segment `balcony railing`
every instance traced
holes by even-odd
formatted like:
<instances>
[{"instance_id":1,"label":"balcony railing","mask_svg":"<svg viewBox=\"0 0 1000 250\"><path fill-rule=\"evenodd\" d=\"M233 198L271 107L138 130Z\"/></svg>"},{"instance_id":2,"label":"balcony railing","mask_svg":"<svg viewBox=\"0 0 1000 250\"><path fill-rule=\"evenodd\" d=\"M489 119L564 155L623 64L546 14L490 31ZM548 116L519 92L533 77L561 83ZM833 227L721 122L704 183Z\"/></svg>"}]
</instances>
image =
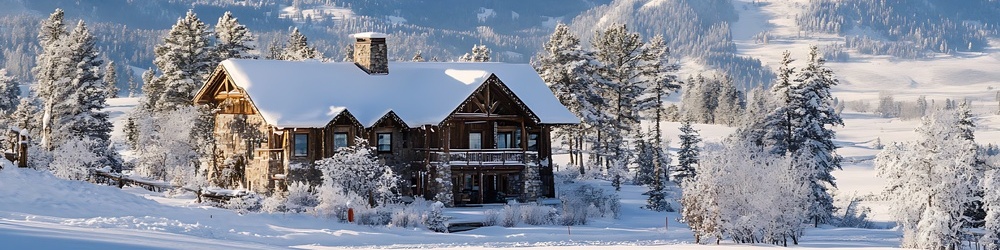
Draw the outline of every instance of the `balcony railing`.
<instances>
[{"instance_id":1,"label":"balcony railing","mask_svg":"<svg viewBox=\"0 0 1000 250\"><path fill-rule=\"evenodd\" d=\"M439 149L424 149L418 151L422 154L430 150L430 161L436 163L444 162L446 158L449 165L523 165L527 163L537 163L538 157L537 151L524 151L517 149L452 149L447 153Z\"/></svg>"}]
</instances>

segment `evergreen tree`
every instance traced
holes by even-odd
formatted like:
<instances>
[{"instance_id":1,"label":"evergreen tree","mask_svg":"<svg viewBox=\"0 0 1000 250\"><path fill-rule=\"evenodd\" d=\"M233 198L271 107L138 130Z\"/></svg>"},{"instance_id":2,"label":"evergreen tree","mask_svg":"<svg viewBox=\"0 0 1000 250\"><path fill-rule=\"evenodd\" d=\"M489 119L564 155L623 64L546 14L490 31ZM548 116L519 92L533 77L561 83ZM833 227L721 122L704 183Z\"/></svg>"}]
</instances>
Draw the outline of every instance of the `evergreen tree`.
<instances>
[{"instance_id":1,"label":"evergreen tree","mask_svg":"<svg viewBox=\"0 0 1000 250\"><path fill-rule=\"evenodd\" d=\"M165 86L164 86L162 81L156 81L155 71L151 68L144 71L141 77L143 82L141 89L143 94L143 98L140 104L140 109L144 111L153 112L155 105L163 94Z\"/></svg>"},{"instance_id":2,"label":"evergreen tree","mask_svg":"<svg viewBox=\"0 0 1000 250\"><path fill-rule=\"evenodd\" d=\"M253 43L255 39L252 34L246 26L239 23L238 19L233 16L231 12L227 11L218 20L214 32L216 43L217 56L219 61L231 58L248 58L257 59L256 55L250 53L255 49Z\"/></svg>"},{"instance_id":3,"label":"evergreen tree","mask_svg":"<svg viewBox=\"0 0 1000 250\"><path fill-rule=\"evenodd\" d=\"M778 71L778 77L771 90L775 107L764 118L762 125L763 134L762 145L768 149L768 151L774 154L784 154L791 149L793 128L792 125L793 94L795 81L791 78L795 71L795 68L789 65L794 61L790 57L790 53L785 51Z\"/></svg>"},{"instance_id":4,"label":"evergreen tree","mask_svg":"<svg viewBox=\"0 0 1000 250\"><path fill-rule=\"evenodd\" d=\"M132 70L127 66L126 67L128 89L128 93L127 97L131 98L138 94L139 88L139 84L137 80L136 81L135 76Z\"/></svg>"},{"instance_id":5,"label":"evergreen tree","mask_svg":"<svg viewBox=\"0 0 1000 250\"><path fill-rule=\"evenodd\" d=\"M69 137L64 140L82 140L88 142L89 152L96 156L96 162L84 163L88 167L94 168L108 166L116 168L120 167L120 160L117 154L109 148L112 126L107 113L102 111L106 105L107 86L101 73L101 68L103 61L99 59L100 54L96 47L95 40L84 22L80 21L67 40L71 53L70 58L75 64L77 73L71 82L74 91L65 103L73 102L64 108L70 109L66 116L60 117L57 124L60 131L69 133ZM60 157L70 157L56 154L57 161Z\"/></svg>"},{"instance_id":6,"label":"evergreen tree","mask_svg":"<svg viewBox=\"0 0 1000 250\"><path fill-rule=\"evenodd\" d=\"M614 186L619 190L623 171L628 158L632 155L626 150L625 141L626 137L633 136L628 133L639 124L640 119L638 107L642 106L640 95L646 92L647 81L655 75L660 73L647 66L650 61L660 60L655 53L650 52L638 33L630 32L625 25L614 25L605 30L597 32L591 42L595 52L595 56L602 66L597 72L600 76L601 81L609 88L604 97L611 101L611 109L605 111L614 114L614 121L599 127L599 133L603 133L604 154L608 156L605 163Z\"/></svg>"},{"instance_id":7,"label":"evergreen tree","mask_svg":"<svg viewBox=\"0 0 1000 250\"><path fill-rule=\"evenodd\" d=\"M411 61L416 62L424 62L426 61L423 57L421 52L419 50L413 57L411 60Z\"/></svg>"},{"instance_id":8,"label":"evergreen tree","mask_svg":"<svg viewBox=\"0 0 1000 250\"><path fill-rule=\"evenodd\" d=\"M694 177L697 173L697 168L699 161L700 148L698 144L701 140L697 130L693 129L689 120L684 120L680 128L681 134L679 135L680 147L677 152L677 157L678 163L677 168L672 174L673 179L680 184L685 184L684 179Z\"/></svg>"},{"instance_id":9,"label":"evergreen tree","mask_svg":"<svg viewBox=\"0 0 1000 250\"><path fill-rule=\"evenodd\" d=\"M463 55L459 59L460 62L487 62L491 61L491 56L492 51L484 45L480 44L472 46L472 51Z\"/></svg>"},{"instance_id":10,"label":"evergreen tree","mask_svg":"<svg viewBox=\"0 0 1000 250\"><path fill-rule=\"evenodd\" d=\"M104 82L107 84L104 88L106 92L106 98L117 98L119 90L117 86L117 76L116 67L113 61L109 61L105 66Z\"/></svg>"},{"instance_id":11,"label":"evergreen tree","mask_svg":"<svg viewBox=\"0 0 1000 250\"><path fill-rule=\"evenodd\" d=\"M342 61L347 62L354 62L354 46L349 44L343 47L342 50L343 57Z\"/></svg>"},{"instance_id":12,"label":"evergreen tree","mask_svg":"<svg viewBox=\"0 0 1000 250\"><path fill-rule=\"evenodd\" d=\"M841 157L836 153L836 147L833 142L836 133L828 126L843 125L843 121L835 111L829 88L839 84L832 71L824 66L825 60L819 57L818 47L813 46L810 55L808 65L798 73L791 91L792 97L788 111L790 119L790 138L788 146L788 152L804 155L804 159L812 161L811 166L815 167L810 178L810 185L812 192L812 206L810 210L810 215L814 220L814 224L824 223L831 217L834 208L832 196L827 191L827 187L836 187L834 177L829 173L840 168Z\"/></svg>"},{"instance_id":13,"label":"evergreen tree","mask_svg":"<svg viewBox=\"0 0 1000 250\"><path fill-rule=\"evenodd\" d=\"M314 48L309 46L307 39L304 35L300 33L298 29L294 28L287 43L281 53L281 60L295 61L299 61L313 59L321 59L322 57L320 53Z\"/></svg>"},{"instance_id":14,"label":"evergreen tree","mask_svg":"<svg viewBox=\"0 0 1000 250\"><path fill-rule=\"evenodd\" d=\"M719 91L716 102L717 105L714 111L715 123L730 126L736 126L740 119L743 112L742 95L739 90L737 90L732 78L723 75L719 81Z\"/></svg>"},{"instance_id":15,"label":"evergreen tree","mask_svg":"<svg viewBox=\"0 0 1000 250\"><path fill-rule=\"evenodd\" d=\"M39 128L36 115L39 112L37 103L34 103L32 98L28 97L21 97L15 111L10 116L9 122L18 128L26 130L35 135Z\"/></svg>"},{"instance_id":16,"label":"evergreen tree","mask_svg":"<svg viewBox=\"0 0 1000 250\"><path fill-rule=\"evenodd\" d=\"M39 116L42 127L40 133L42 148L51 149L50 139L52 130L51 122L53 114L50 113L58 101L66 99L56 89L68 83L67 69L61 67L59 59L64 57L65 49L62 40L68 34L64 22L64 12L60 9L56 9L46 20L42 21L38 39L41 50L36 57L36 65L33 69L36 81L32 88L35 97L41 101L43 107Z\"/></svg>"},{"instance_id":17,"label":"evergreen tree","mask_svg":"<svg viewBox=\"0 0 1000 250\"><path fill-rule=\"evenodd\" d=\"M156 46L154 50L156 56L154 63L161 75L152 80L162 87L162 92L153 106L156 111L169 111L182 107L191 106L195 93L215 67L213 58L214 50L209 43L209 35L208 26L198 18L194 12L189 10L184 18L180 18L164 39L162 44ZM145 92L147 97L154 93ZM145 101L151 101L148 97Z\"/></svg>"},{"instance_id":18,"label":"evergreen tree","mask_svg":"<svg viewBox=\"0 0 1000 250\"><path fill-rule=\"evenodd\" d=\"M17 108L20 97L20 88L18 82L13 77L9 76L6 69L0 69L0 117L6 118L6 116L12 114Z\"/></svg>"},{"instance_id":19,"label":"evergreen tree","mask_svg":"<svg viewBox=\"0 0 1000 250\"><path fill-rule=\"evenodd\" d=\"M570 143L571 162L578 166L581 174L585 174L585 167L583 163L583 144L588 130L610 120L609 114L601 110L608 108L608 104L602 96L603 86L597 82L595 77L596 67L596 59L593 54L583 50L578 38L571 34L567 25L558 23L554 32L544 46L544 50L537 56L538 60L535 66L536 70L555 95L558 100L572 112L582 119L582 123L578 126L561 128L556 131L556 135L564 138ZM593 143L594 148L600 144Z\"/></svg>"}]
</instances>

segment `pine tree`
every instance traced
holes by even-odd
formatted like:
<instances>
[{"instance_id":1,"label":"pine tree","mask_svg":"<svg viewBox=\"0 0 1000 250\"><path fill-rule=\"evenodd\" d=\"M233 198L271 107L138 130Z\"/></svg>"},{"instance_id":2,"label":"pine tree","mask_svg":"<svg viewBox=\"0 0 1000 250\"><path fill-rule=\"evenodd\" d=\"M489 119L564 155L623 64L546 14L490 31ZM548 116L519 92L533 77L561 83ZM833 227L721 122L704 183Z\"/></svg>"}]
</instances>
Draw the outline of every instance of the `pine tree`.
<instances>
[{"instance_id":1,"label":"pine tree","mask_svg":"<svg viewBox=\"0 0 1000 250\"><path fill-rule=\"evenodd\" d=\"M646 92L647 82L652 76L659 73L646 66L651 60L660 60L655 53L650 52L638 33L630 32L625 25L614 25L605 30L597 32L591 42L595 52L595 56L602 66L597 72L609 91L605 94L605 98L610 100L612 108L606 111L614 113L615 120L597 129L604 134L604 153L609 156L606 161L608 171L617 190L621 177L619 173L623 172L628 158L632 155L625 149L625 137L634 136L627 133L639 124L640 118L637 107L642 107L640 95Z\"/></svg>"},{"instance_id":2,"label":"pine tree","mask_svg":"<svg viewBox=\"0 0 1000 250\"><path fill-rule=\"evenodd\" d=\"M702 141L699 136L698 131L692 128L690 120L684 120L680 128L681 134L679 135L680 147L677 152L677 157L678 163L677 168L672 174L673 179L678 183L683 184L685 179L694 177L697 173L697 168L699 161L700 148L698 144Z\"/></svg>"},{"instance_id":3,"label":"pine tree","mask_svg":"<svg viewBox=\"0 0 1000 250\"><path fill-rule=\"evenodd\" d=\"M113 61L109 61L105 66L104 80L106 84L104 88L106 92L106 98L117 98L119 90L117 86L117 76L116 67Z\"/></svg>"},{"instance_id":4,"label":"pine tree","mask_svg":"<svg viewBox=\"0 0 1000 250\"><path fill-rule=\"evenodd\" d=\"M741 114L743 113L742 96L739 90L737 90L732 78L727 76L722 76L719 80L720 85L719 88L720 93L717 95L716 108L714 111L715 123L730 126L736 126L740 119Z\"/></svg>"},{"instance_id":5,"label":"pine tree","mask_svg":"<svg viewBox=\"0 0 1000 250\"><path fill-rule=\"evenodd\" d=\"M810 181L810 185L813 192L810 213L814 220L814 224L824 223L831 217L834 208L832 196L827 191L827 187L837 187L834 178L830 173L834 170L841 168L840 162L841 158L836 152L836 147L833 142L836 133L828 126L843 125L843 121L835 111L830 92L830 88L838 84L833 72L824 66L825 60L819 57L818 47L813 46L810 55L808 65L797 74L794 85L791 90L792 98L789 108L790 126L791 130L788 151L793 153L797 153L812 161L814 167Z\"/></svg>"},{"instance_id":6,"label":"pine tree","mask_svg":"<svg viewBox=\"0 0 1000 250\"><path fill-rule=\"evenodd\" d=\"M143 96L142 102L140 104L140 109L144 111L153 112L156 104L162 95L165 87L162 81L156 81L155 71L151 68L149 68L145 71L144 71L141 77L143 82L141 89Z\"/></svg>"},{"instance_id":7,"label":"pine tree","mask_svg":"<svg viewBox=\"0 0 1000 250\"><path fill-rule=\"evenodd\" d=\"M416 62L424 62L426 61L423 57L421 52L419 50L413 57L411 60L411 61Z\"/></svg>"},{"instance_id":8,"label":"pine tree","mask_svg":"<svg viewBox=\"0 0 1000 250\"><path fill-rule=\"evenodd\" d=\"M459 59L460 62L487 62L491 61L491 56L492 51L485 45L481 44L477 44L472 47L472 51L463 55Z\"/></svg>"},{"instance_id":9,"label":"pine tree","mask_svg":"<svg viewBox=\"0 0 1000 250\"><path fill-rule=\"evenodd\" d=\"M253 43L255 39L252 34L246 26L239 23L238 19L233 16L231 12L227 11L219 18L215 28L214 34L216 41L217 56L219 61L231 58L250 58L255 59L258 57L250 53L255 49Z\"/></svg>"},{"instance_id":10,"label":"pine tree","mask_svg":"<svg viewBox=\"0 0 1000 250\"><path fill-rule=\"evenodd\" d=\"M609 106L602 96L603 86L594 78L596 70L596 59L593 54L583 50L578 38L571 34L567 25L563 24L558 24L549 40L544 46L544 50L538 56L538 61L534 68L548 85L558 100L572 112L582 119L582 123L578 126L561 128L556 131L556 135L564 138L569 142L572 162L578 166L581 174L585 174L585 167L583 163L583 144L587 131L594 127L610 120L608 113L603 111ZM600 145L595 143L594 147Z\"/></svg>"},{"instance_id":11,"label":"pine tree","mask_svg":"<svg viewBox=\"0 0 1000 250\"><path fill-rule=\"evenodd\" d=\"M109 149L112 126L107 113L102 111L106 105L107 89L108 84L103 81L104 77L100 74L103 61L99 59L100 55L97 49L95 40L84 22L80 21L77 26L68 37L69 46L71 53L70 58L75 63L77 75L71 81L74 91L69 100L75 103L67 107L72 110L57 123L61 131L68 132L72 138L79 138L88 142L89 152L94 154L97 158L96 162L87 163L87 167L96 167L111 166L115 168L120 167L120 160L116 152ZM56 159L66 156L56 155Z\"/></svg>"},{"instance_id":12,"label":"pine tree","mask_svg":"<svg viewBox=\"0 0 1000 250\"><path fill-rule=\"evenodd\" d=\"M320 53L314 48L309 46L307 39L304 35L300 33L298 29L294 28L287 43L281 53L281 59L291 61L299 61L313 59L321 59L322 57Z\"/></svg>"},{"instance_id":13,"label":"pine tree","mask_svg":"<svg viewBox=\"0 0 1000 250\"><path fill-rule=\"evenodd\" d=\"M342 48L342 51L343 57L342 61L347 62L354 62L354 46L352 45L347 45Z\"/></svg>"},{"instance_id":14,"label":"pine tree","mask_svg":"<svg viewBox=\"0 0 1000 250\"><path fill-rule=\"evenodd\" d=\"M213 58L215 50L210 46L208 26L198 18L193 11L189 10L184 18L180 18L164 39L162 44L156 46L154 50L156 57L153 61L161 75L152 80L164 88L153 106L155 111L169 111L179 108L193 105L191 101L195 93L211 72L215 66ZM147 97L153 93L145 92ZM148 97L146 101L151 101Z\"/></svg>"},{"instance_id":15,"label":"pine tree","mask_svg":"<svg viewBox=\"0 0 1000 250\"><path fill-rule=\"evenodd\" d=\"M135 76L132 70L126 65L127 69L126 71L127 75L128 93L127 97L131 98L138 94L139 88L139 84L137 80L136 81Z\"/></svg>"},{"instance_id":16,"label":"pine tree","mask_svg":"<svg viewBox=\"0 0 1000 250\"><path fill-rule=\"evenodd\" d=\"M38 37L39 43L41 50L36 58L36 66L32 69L35 76L35 83L32 87L35 97L41 101L43 107L39 115L39 119L41 123L41 144L44 149L51 149L50 139L52 130L51 122L53 114L50 114L57 102L66 98L59 93L55 88L65 85L68 81L65 67L60 68L60 63L59 59L63 56L65 49L62 40L68 34L64 22L64 12L60 9L56 9L48 18L42 22Z\"/></svg>"},{"instance_id":17,"label":"pine tree","mask_svg":"<svg viewBox=\"0 0 1000 250\"><path fill-rule=\"evenodd\" d=\"M18 82L13 77L9 76L6 69L0 69L0 116L5 118L16 110L20 97L20 88Z\"/></svg>"}]
</instances>

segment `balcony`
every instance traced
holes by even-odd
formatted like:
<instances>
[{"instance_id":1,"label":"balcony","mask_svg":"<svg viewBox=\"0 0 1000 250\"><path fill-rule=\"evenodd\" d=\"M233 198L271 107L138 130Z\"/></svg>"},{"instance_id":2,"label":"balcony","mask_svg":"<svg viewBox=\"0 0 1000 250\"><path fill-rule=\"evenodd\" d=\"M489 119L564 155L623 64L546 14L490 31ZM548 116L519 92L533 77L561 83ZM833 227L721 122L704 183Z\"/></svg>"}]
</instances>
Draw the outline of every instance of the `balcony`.
<instances>
[{"instance_id":1,"label":"balcony","mask_svg":"<svg viewBox=\"0 0 1000 250\"><path fill-rule=\"evenodd\" d=\"M430 162L435 163L441 163L448 158L448 164L454 166L483 166L487 165L496 166L522 166L528 163L537 163L538 157L538 152L534 151L524 151L517 149L452 149L447 153L439 149L425 149L417 151L424 155L426 151L430 151Z\"/></svg>"}]
</instances>

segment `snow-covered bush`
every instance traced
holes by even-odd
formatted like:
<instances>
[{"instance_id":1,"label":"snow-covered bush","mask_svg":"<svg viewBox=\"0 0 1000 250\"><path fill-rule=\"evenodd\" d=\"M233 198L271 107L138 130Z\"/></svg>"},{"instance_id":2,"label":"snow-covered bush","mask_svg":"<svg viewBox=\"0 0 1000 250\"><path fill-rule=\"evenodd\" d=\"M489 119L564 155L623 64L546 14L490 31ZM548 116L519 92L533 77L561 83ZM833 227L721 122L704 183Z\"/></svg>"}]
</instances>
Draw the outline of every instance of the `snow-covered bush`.
<instances>
[{"instance_id":1,"label":"snow-covered bush","mask_svg":"<svg viewBox=\"0 0 1000 250\"><path fill-rule=\"evenodd\" d=\"M493 226L497 225L500 219L501 215L500 211L499 211L495 209L489 209L484 212L484 219L482 222L484 226Z\"/></svg>"},{"instance_id":2,"label":"snow-covered bush","mask_svg":"<svg viewBox=\"0 0 1000 250\"><path fill-rule=\"evenodd\" d=\"M59 155L49 165L49 169L55 176L66 179L73 180L85 180L88 176L90 170L99 167L94 164L101 159L91 149L94 143L90 140L86 139L71 139L55 148L53 155Z\"/></svg>"},{"instance_id":3,"label":"snow-covered bush","mask_svg":"<svg viewBox=\"0 0 1000 250\"><path fill-rule=\"evenodd\" d=\"M430 208L423 218L423 222L425 227L429 230L436 232L447 232L448 229L446 224L447 220L444 216L442 211L444 204L439 201L432 203Z\"/></svg>"},{"instance_id":4,"label":"snow-covered bush","mask_svg":"<svg viewBox=\"0 0 1000 250\"><path fill-rule=\"evenodd\" d=\"M504 227L515 227L520 223L521 217L520 207L515 205L514 206L510 205L506 205L502 211L502 217L500 220L500 225Z\"/></svg>"},{"instance_id":5,"label":"snow-covered bush","mask_svg":"<svg viewBox=\"0 0 1000 250\"><path fill-rule=\"evenodd\" d=\"M317 216L329 218L336 218L342 221L347 221L347 212L349 208L356 208L355 211L358 212L359 208L368 208L367 204L367 200L353 192L346 192L339 186L325 182L322 186L317 189L318 204L313 211Z\"/></svg>"},{"instance_id":6,"label":"snow-covered bush","mask_svg":"<svg viewBox=\"0 0 1000 250\"><path fill-rule=\"evenodd\" d=\"M310 209L320 204L316 194L311 191L311 187L307 184L302 182L294 182L288 185L288 193L284 200L285 200L284 206L288 212L297 213L307 212Z\"/></svg>"},{"instance_id":7,"label":"snow-covered bush","mask_svg":"<svg viewBox=\"0 0 1000 250\"><path fill-rule=\"evenodd\" d=\"M261 203L261 211L269 213L282 213L289 212L287 205L286 207L287 200L286 196L281 193L275 193L266 198L265 197Z\"/></svg>"},{"instance_id":8,"label":"snow-covered bush","mask_svg":"<svg viewBox=\"0 0 1000 250\"><path fill-rule=\"evenodd\" d=\"M857 198L853 198L845 209L843 214L839 219L837 226L840 227L871 228L872 228L872 224L867 215L871 212L871 208L860 206L860 202L861 200Z\"/></svg>"},{"instance_id":9,"label":"snow-covered bush","mask_svg":"<svg viewBox=\"0 0 1000 250\"><path fill-rule=\"evenodd\" d=\"M250 193L245 195L231 198L225 205L225 208L235 211L240 214L246 214L252 212L257 212L261 210L261 204L262 200L258 194L254 193Z\"/></svg>"},{"instance_id":10,"label":"snow-covered bush","mask_svg":"<svg viewBox=\"0 0 1000 250\"><path fill-rule=\"evenodd\" d=\"M444 205L440 202L428 201L418 197L414 202L405 205L399 204L391 204L377 208L390 212L389 226L405 228L422 227L429 230L437 232L446 232L447 228L446 224L446 220L441 212Z\"/></svg>"},{"instance_id":11,"label":"snow-covered bush","mask_svg":"<svg viewBox=\"0 0 1000 250\"><path fill-rule=\"evenodd\" d=\"M375 202L369 205L394 203L398 201L398 193L397 186L399 182L399 178L390 167L379 163L367 142L359 138L359 145L338 149L337 153L332 157L317 161L315 166L323 172L323 187L337 186L336 190L340 191L347 195L363 197L369 197L374 200L364 203Z\"/></svg>"},{"instance_id":12,"label":"snow-covered bush","mask_svg":"<svg viewBox=\"0 0 1000 250\"><path fill-rule=\"evenodd\" d=\"M523 223L530 225L550 225L554 223L557 215L555 208L548 206L539 205L535 204L524 204L520 205L520 209Z\"/></svg>"},{"instance_id":13,"label":"snow-covered bush","mask_svg":"<svg viewBox=\"0 0 1000 250\"><path fill-rule=\"evenodd\" d=\"M586 224L590 218L601 217L619 218L620 214L620 199L617 194L613 193L605 194L605 190L596 186L586 184L571 190L563 190L561 198L563 206L563 210L559 217L559 222L563 225L581 225Z\"/></svg>"},{"instance_id":14,"label":"snow-covered bush","mask_svg":"<svg viewBox=\"0 0 1000 250\"><path fill-rule=\"evenodd\" d=\"M377 226L384 226L389 225L393 213L392 209L385 207L368 208L363 206L354 206L354 211L356 223L360 225Z\"/></svg>"}]
</instances>

